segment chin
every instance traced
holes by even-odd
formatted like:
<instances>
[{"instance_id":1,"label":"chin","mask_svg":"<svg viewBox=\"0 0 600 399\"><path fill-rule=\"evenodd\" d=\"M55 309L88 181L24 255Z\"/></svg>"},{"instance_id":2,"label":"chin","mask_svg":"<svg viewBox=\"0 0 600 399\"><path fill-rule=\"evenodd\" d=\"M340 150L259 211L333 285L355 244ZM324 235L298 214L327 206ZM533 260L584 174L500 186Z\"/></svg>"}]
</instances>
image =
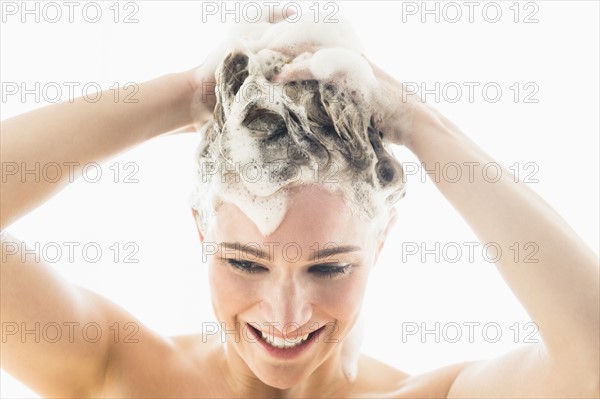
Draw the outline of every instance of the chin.
<instances>
[{"instance_id":1,"label":"chin","mask_svg":"<svg viewBox=\"0 0 600 399\"><path fill-rule=\"evenodd\" d=\"M305 369L301 369L297 366L282 366L269 366L263 367L259 370L252 370L258 379L259 379L265 384L274 388L282 390L289 389L301 383L308 376Z\"/></svg>"}]
</instances>

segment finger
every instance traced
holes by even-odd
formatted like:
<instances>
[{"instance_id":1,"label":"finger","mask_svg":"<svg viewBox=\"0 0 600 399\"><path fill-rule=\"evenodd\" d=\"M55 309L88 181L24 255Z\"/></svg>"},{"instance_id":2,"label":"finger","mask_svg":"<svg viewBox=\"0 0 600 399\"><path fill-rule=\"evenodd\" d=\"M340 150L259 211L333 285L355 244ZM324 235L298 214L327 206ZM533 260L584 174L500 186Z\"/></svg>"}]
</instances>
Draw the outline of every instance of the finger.
<instances>
[{"instance_id":1,"label":"finger","mask_svg":"<svg viewBox=\"0 0 600 399\"><path fill-rule=\"evenodd\" d=\"M197 128L193 125L189 125L169 132L165 135L175 135L189 133L193 133L197 134L198 132Z\"/></svg>"},{"instance_id":2,"label":"finger","mask_svg":"<svg viewBox=\"0 0 600 399\"><path fill-rule=\"evenodd\" d=\"M286 7L284 10L281 6L270 7L262 6L262 16L260 20L262 22L267 22L272 24L276 24L280 22L296 15L296 13L293 7Z\"/></svg>"},{"instance_id":3,"label":"finger","mask_svg":"<svg viewBox=\"0 0 600 399\"><path fill-rule=\"evenodd\" d=\"M309 60L303 61L291 64L287 64L281 69L280 73L274 76L273 81L283 83L294 81L307 80L314 79L314 76L309 67Z\"/></svg>"}]
</instances>

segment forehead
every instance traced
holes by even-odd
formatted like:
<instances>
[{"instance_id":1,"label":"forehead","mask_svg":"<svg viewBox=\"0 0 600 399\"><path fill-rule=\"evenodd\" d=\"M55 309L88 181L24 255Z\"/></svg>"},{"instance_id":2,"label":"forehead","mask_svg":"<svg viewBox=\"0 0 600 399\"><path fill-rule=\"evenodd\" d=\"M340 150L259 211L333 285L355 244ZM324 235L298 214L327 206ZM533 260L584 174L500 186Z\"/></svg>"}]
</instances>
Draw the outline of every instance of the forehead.
<instances>
[{"instance_id":1,"label":"forehead","mask_svg":"<svg viewBox=\"0 0 600 399\"><path fill-rule=\"evenodd\" d=\"M215 222L212 227L212 236L215 241L223 241L244 243L255 242L260 244L266 242L277 242L283 244L292 242L307 248L316 243L323 245L327 243L364 246L366 240L371 236L370 222L361 215L353 213L341 194L331 192L316 185L296 187L290 191L287 211L282 221L275 231L267 236L262 235L260 231L253 221L236 206L225 201L216 212Z\"/></svg>"}]
</instances>

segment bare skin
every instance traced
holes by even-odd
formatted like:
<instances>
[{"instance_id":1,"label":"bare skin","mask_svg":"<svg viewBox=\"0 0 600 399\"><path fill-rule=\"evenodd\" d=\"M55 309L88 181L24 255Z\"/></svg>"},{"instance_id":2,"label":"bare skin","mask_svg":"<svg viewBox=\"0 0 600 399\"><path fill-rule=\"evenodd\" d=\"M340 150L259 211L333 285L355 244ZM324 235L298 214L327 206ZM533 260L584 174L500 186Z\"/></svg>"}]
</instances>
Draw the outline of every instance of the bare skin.
<instances>
[{"instance_id":1,"label":"bare skin","mask_svg":"<svg viewBox=\"0 0 600 399\"><path fill-rule=\"evenodd\" d=\"M515 183L507 170L499 182L491 183L483 180L436 183L438 188L475 231L482 242L494 241L507 248L514 242L537 242L539 263L524 266L507 258L496 267L539 328L543 343L526 346L495 359L455 365L414 377L364 356L360 360L357 380L349 385L341 374L335 348L317 367L314 374L285 389L271 387L250 374L244 362L234 362L218 338L204 340L201 336L161 337L116 305L94 293L68 283L44 263L22 263L20 256L5 257L1 269L1 323L98 323L104 331L115 323L136 322L140 327L137 344L116 343L104 335L96 344L83 341L50 343L8 339L2 342L2 367L44 397L478 397L599 397L599 278L597 257L546 203L522 183ZM98 162L153 137L189 127L200 122L191 118L189 108L199 84L190 71L161 77L139 85L139 104L112 103L109 94L93 105L81 100L53 105L2 122L2 162L33 163ZM424 164L478 162L482 164L494 161L443 116L419 102L402 102L402 84L375 67L382 91L381 109L387 125L382 127L389 141L407 146ZM65 166L60 183L21 181L17 175L2 182L1 207L2 248L20 242L5 229L67 185L68 170ZM299 225L293 219L307 217L308 208L287 214L278 235ZM383 242L364 252L363 264L373 266ZM411 126L393 122L399 109L411 109ZM299 317L292 306L272 311L282 317ZM326 316L325 305L312 307L313 318ZM317 207L311 217L326 217L327 211ZM195 105L210 114L211 105L196 101ZM301 71L289 71L279 79L289 80ZM250 240L257 232L248 229L244 238ZM349 220L335 234L341 234L350 227Z\"/></svg>"}]
</instances>

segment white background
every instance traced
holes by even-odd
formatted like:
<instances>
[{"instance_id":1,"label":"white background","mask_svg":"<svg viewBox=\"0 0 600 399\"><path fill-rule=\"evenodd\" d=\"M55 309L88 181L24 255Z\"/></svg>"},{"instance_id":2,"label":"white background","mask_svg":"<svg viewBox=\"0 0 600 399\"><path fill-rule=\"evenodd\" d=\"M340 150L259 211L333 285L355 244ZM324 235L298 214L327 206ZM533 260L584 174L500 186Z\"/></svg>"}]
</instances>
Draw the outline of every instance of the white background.
<instances>
[{"instance_id":1,"label":"white background","mask_svg":"<svg viewBox=\"0 0 600 399\"><path fill-rule=\"evenodd\" d=\"M350 20L362 40L368 57L401 81L424 83L429 88L455 81L464 88L461 99L453 103L428 95L427 100L448 116L493 157L507 167L519 163L522 178L533 171L523 165L532 161L538 168L529 186L549 202L598 254L598 48L598 3L594 1L542 1L516 4L520 12L516 23L513 2L496 2L484 11L485 2L478 3L469 22L469 10L462 1L446 7L444 2L437 3L440 20L436 23L434 14L422 15L422 2L404 4L405 11L420 8L414 16L404 12L401 2L357 2L320 4L308 12L322 19L334 11ZM98 243L104 252L97 264L86 261L77 249L73 263L65 255L53 266L73 282L91 288L129 310L139 320L165 335L198 332L204 323L213 321L205 270L197 236L187 203L192 183L193 153L199 138L193 134L157 138L107 162L100 181L92 184L81 179L9 228L11 232L32 245L65 242ZM480 245L475 251L476 261L470 263L463 243L478 241L467 226L431 183L417 175L409 177L407 197L398 204L400 217L371 280L364 309L367 327L363 352L413 374L458 361L494 356L516 347L512 325L520 323L519 343L530 330L522 326L529 318L491 264L483 259ZM203 15L201 1L137 1L137 8L120 3L117 24L111 2L98 2L103 14L98 24L87 22L82 15L83 2L75 9L73 23L68 22L68 9L61 5L62 17L56 24L43 21L43 3L38 3L41 19L38 24L30 14L22 24L20 14L2 16L1 63L2 82L25 82L28 88L55 82L64 87L62 100L69 100L65 82L80 82L74 93L79 97L83 84L96 81L104 89L191 68L201 63L234 21L234 15ZM403 242L426 243L428 248L455 242L465 250L459 262L436 261L431 254L422 263L420 255L403 256ZM434 322L462 324L462 337L456 344L430 334L401 337L403 321L434 329ZM30 94L23 103L19 95L7 96L3 89L2 120L49 103ZM0 384L2 397L29 397L36 396L3 371ZM485 98L481 87L490 82L500 86L503 94L495 104ZM498 322L503 338L491 344L495 331L482 332L483 324ZM131 257L140 263L125 263L125 243L134 242L140 250ZM125 183L127 161L139 166L132 177L138 183ZM404 162L417 162L408 151L398 148L396 153ZM540 89L532 96L538 103L524 103L524 96L532 91L528 81ZM471 103L464 82L479 82ZM469 342L467 322L481 323L474 331L474 342ZM115 264L110 246L117 242L121 250ZM510 87L517 81L521 91L517 102ZM137 23L123 23L123 19L134 10ZM495 18L495 4L503 13L498 23L487 22ZM459 8L463 15L457 23L450 23ZM531 14L538 22L524 23L525 17ZM55 10L47 9L47 17L54 18ZM427 2L428 9L436 7L436 2ZM457 331L447 330L451 339ZM27 3L32 10L36 2Z\"/></svg>"}]
</instances>

